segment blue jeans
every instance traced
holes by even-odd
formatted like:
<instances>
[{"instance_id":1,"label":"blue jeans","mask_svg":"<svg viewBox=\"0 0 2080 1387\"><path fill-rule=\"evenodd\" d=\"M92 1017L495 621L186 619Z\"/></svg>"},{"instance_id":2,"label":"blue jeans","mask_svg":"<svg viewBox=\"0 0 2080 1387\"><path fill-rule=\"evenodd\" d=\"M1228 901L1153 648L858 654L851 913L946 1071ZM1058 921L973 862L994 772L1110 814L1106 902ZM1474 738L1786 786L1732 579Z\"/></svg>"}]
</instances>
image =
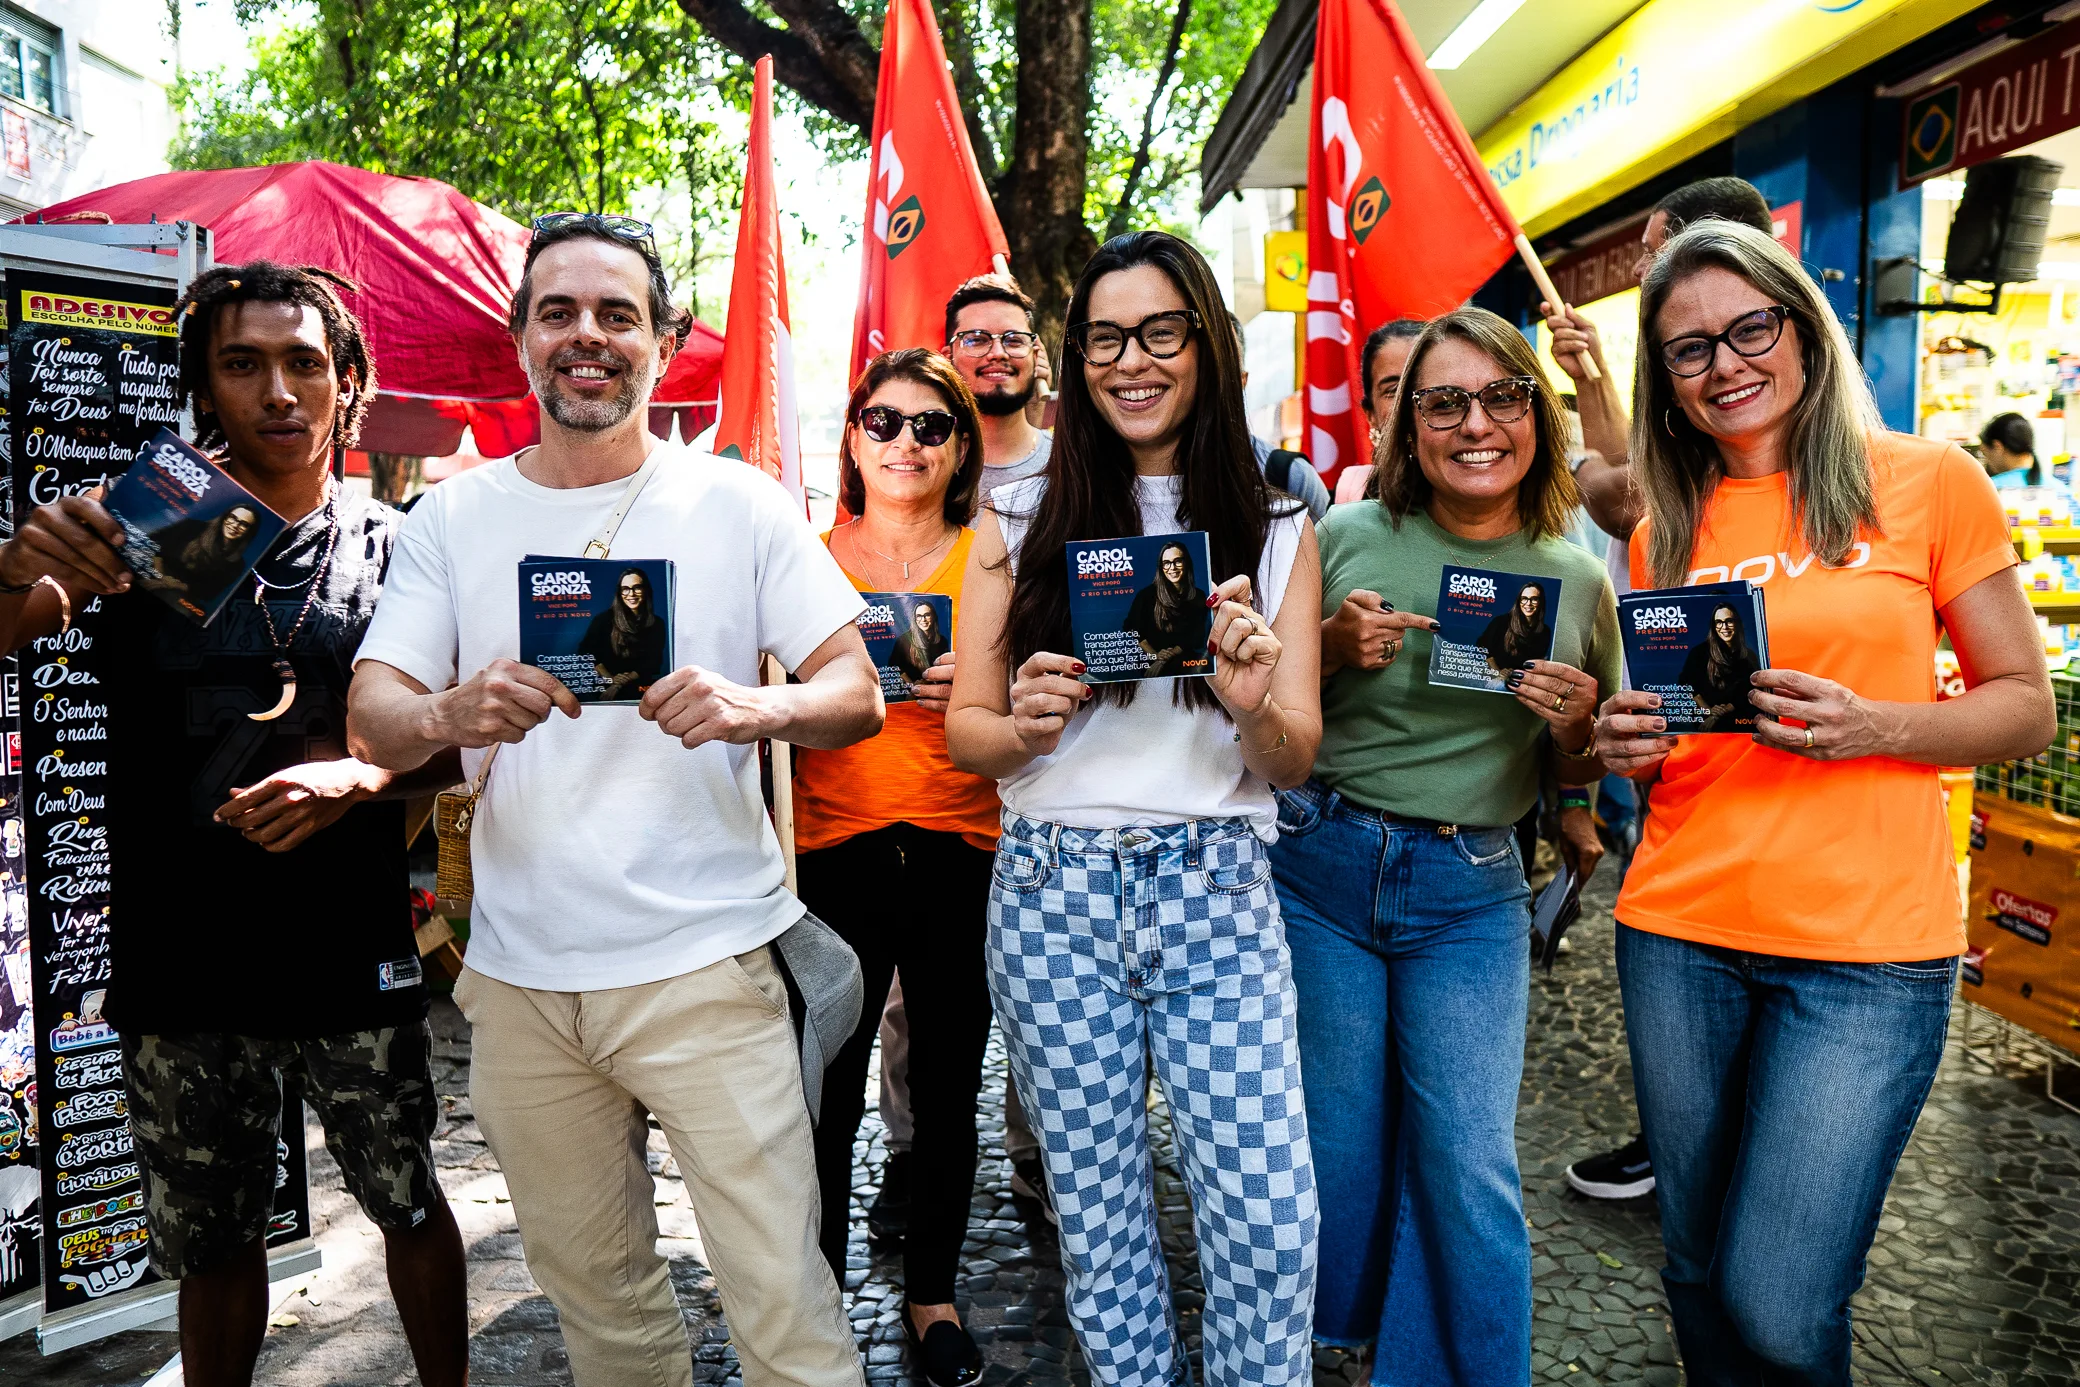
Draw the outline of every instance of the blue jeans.
<instances>
[{"instance_id":1,"label":"blue jeans","mask_svg":"<svg viewBox=\"0 0 2080 1387\"><path fill-rule=\"evenodd\" d=\"M1205 1297L1201 1326L1205 1387L1309 1387L1313 1377L1309 1335L1319 1220L1294 1026L1294 995L1265 846L1243 819L1203 820L1138 828L1094 829L1038 822L1006 812L993 872L987 950L990 987L1020 1093L1029 1100L1060 1229L1068 1308L1095 1383L1103 1387L1171 1387L1191 1381L1171 1301L1157 1223L1146 1108L1150 1064L1168 1100L1192 1204Z\"/></svg>"},{"instance_id":2,"label":"blue jeans","mask_svg":"<svg viewBox=\"0 0 2080 1387\"><path fill-rule=\"evenodd\" d=\"M1337 1345L1377 1341L1372 1380L1378 1384L1525 1384L1530 1374L1531 1271L1514 1135L1527 1017L1529 894L1510 827L1439 829L1387 820L1312 781L1280 796L1280 840L1271 854L1294 970L1309 1127L1324 1211L1315 1318L1316 1337Z\"/></svg>"},{"instance_id":3,"label":"blue jeans","mask_svg":"<svg viewBox=\"0 0 2080 1387\"><path fill-rule=\"evenodd\" d=\"M1956 960L1848 964L1736 953L1634 929L1620 923L1616 950L1639 1108L1655 1171L1666 1257L1663 1279L1689 1381L1702 1387L1806 1384L1845 1387L1850 1381L1850 1298L1861 1285L1887 1187L1932 1085L1942 1055Z\"/></svg>"}]
</instances>

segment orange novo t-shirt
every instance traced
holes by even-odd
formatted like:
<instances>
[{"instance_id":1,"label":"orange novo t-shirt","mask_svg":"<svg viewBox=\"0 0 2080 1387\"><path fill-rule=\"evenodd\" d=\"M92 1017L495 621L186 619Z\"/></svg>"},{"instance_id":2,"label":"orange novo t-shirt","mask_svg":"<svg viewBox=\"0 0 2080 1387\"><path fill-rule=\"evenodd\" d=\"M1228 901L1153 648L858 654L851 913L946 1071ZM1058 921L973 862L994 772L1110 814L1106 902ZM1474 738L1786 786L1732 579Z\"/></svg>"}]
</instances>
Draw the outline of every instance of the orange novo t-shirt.
<instances>
[{"instance_id":1,"label":"orange novo t-shirt","mask_svg":"<svg viewBox=\"0 0 2080 1387\"><path fill-rule=\"evenodd\" d=\"M958 770L946 751L943 715L926 711L913 702L890 705L882 732L872 738L838 750L796 748L794 790L797 850L808 851L833 846L857 835L904 822L929 830L960 833L973 847L994 849L1001 824L996 781ZM957 639L961 584L975 533L964 527L940 566L915 591L949 596ZM871 585L848 571L846 575L859 591L872 591Z\"/></svg>"},{"instance_id":2,"label":"orange novo t-shirt","mask_svg":"<svg viewBox=\"0 0 2080 1387\"><path fill-rule=\"evenodd\" d=\"M1959 954L1966 941L1936 767L1880 757L1818 762L1757 744L1744 735L1681 736L1651 790L1644 833L1617 903L1617 919L1640 930L1753 953L1845 962L1917 961ZM1873 438L1871 456L1882 535L1865 536L1839 568L1822 567L1806 551L1790 509L1786 476L1721 480L1705 509L1687 584L1747 579L1764 589L1769 665L1832 680L1871 700L1934 703L1939 612L1959 594L2017 562L1994 488L1980 466L1957 447L1896 433ZM1631 539L1634 578L1647 576L1644 523Z\"/></svg>"}]
</instances>

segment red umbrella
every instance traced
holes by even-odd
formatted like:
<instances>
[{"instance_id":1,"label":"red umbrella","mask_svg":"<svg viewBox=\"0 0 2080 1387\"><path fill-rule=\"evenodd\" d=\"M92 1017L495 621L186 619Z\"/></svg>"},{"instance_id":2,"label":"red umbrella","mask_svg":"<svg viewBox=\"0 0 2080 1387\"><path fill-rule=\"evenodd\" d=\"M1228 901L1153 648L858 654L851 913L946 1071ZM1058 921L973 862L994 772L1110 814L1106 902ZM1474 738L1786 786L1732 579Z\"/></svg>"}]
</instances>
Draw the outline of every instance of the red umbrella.
<instances>
[{"instance_id":1,"label":"red umbrella","mask_svg":"<svg viewBox=\"0 0 2080 1387\"><path fill-rule=\"evenodd\" d=\"M506 328L507 311L524 259L529 230L438 180L389 176L327 162L313 161L254 168L166 173L85 194L33 214L44 221L81 220L126 224L188 220L211 228L216 261L229 264L259 258L331 268L361 283L363 292L346 297L367 330L381 388L361 436L362 449L439 457L457 452L464 426L473 426L480 450L493 457L517 450L539 436L535 406ZM696 333L657 391L659 405L714 399L721 338L698 324ZM701 373L708 338L716 364Z\"/></svg>"}]
</instances>

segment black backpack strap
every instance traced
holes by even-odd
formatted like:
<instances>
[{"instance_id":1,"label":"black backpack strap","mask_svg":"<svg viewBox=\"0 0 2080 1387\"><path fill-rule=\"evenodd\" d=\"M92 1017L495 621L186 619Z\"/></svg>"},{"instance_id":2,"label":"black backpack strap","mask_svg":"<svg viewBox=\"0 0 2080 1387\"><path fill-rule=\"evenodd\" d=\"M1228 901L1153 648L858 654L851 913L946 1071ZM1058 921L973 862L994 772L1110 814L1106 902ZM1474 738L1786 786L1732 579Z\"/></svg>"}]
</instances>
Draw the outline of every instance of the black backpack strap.
<instances>
[{"instance_id":1,"label":"black backpack strap","mask_svg":"<svg viewBox=\"0 0 2080 1387\"><path fill-rule=\"evenodd\" d=\"M1268 455L1264 469L1267 480L1276 488L1290 492L1292 469L1296 461L1305 462L1305 455L1295 451L1283 449L1274 449Z\"/></svg>"}]
</instances>

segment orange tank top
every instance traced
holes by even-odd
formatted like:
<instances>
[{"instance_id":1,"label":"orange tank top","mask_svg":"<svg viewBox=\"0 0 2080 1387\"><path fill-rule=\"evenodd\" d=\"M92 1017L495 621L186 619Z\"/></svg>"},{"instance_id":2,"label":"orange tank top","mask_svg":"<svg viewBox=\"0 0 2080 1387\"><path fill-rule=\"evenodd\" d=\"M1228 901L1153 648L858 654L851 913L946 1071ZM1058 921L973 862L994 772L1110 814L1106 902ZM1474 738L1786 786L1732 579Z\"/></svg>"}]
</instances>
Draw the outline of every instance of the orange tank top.
<instances>
[{"instance_id":1,"label":"orange tank top","mask_svg":"<svg viewBox=\"0 0 2080 1387\"><path fill-rule=\"evenodd\" d=\"M996 781L961 771L951 763L945 744L944 716L907 702L889 706L883 730L873 738L836 750L796 748L794 786L797 849L804 852L832 846L858 835L903 821L928 830L960 833L973 847L994 849L1001 821ZM975 532L964 527L941 564L915 592L947 595L952 602L957 651L960 589ZM874 589L850 571L846 575L862 592Z\"/></svg>"}]
</instances>

